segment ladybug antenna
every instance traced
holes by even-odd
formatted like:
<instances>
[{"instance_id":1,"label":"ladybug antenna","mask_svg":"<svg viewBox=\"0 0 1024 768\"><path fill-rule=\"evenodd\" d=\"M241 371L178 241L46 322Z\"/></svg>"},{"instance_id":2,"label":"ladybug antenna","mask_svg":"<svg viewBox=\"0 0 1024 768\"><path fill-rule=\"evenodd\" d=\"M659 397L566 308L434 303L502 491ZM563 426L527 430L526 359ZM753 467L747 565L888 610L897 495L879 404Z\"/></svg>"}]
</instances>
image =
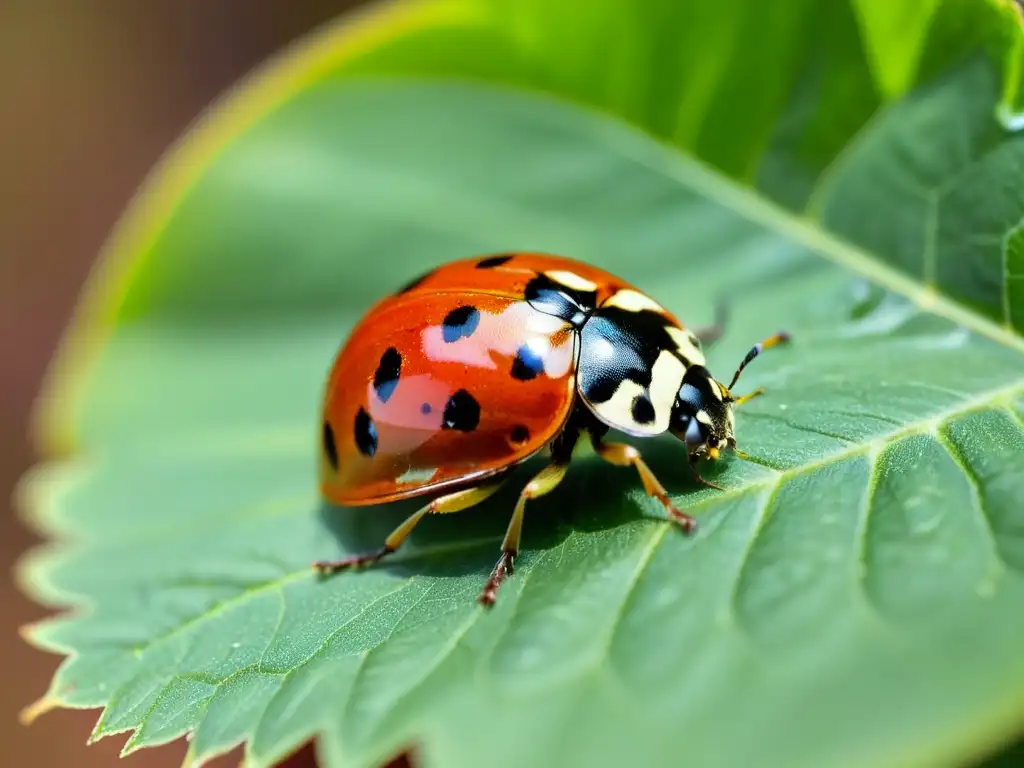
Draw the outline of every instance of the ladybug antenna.
<instances>
[{"instance_id":1,"label":"ladybug antenna","mask_svg":"<svg viewBox=\"0 0 1024 768\"><path fill-rule=\"evenodd\" d=\"M736 383L743 369L755 358L765 350L780 344L790 341L790 337L787 332L782 331L756 344L747 354L738 367L727 389L731 390ZM749 395L743 396L735 401L737 405L753 396L754 392Z\"/></svg>"}]
</instances>

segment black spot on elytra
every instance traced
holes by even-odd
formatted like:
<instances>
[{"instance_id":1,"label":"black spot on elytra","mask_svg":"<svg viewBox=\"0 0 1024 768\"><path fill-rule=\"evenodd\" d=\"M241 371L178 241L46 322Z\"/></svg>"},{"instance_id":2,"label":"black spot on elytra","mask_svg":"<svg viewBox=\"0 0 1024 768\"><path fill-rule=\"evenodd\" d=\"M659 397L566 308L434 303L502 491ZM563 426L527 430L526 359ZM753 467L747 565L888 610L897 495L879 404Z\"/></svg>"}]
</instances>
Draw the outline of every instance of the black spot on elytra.
<instances>
[{"instance_id":1,"label":"black spot on elytra","mask_svg":"<svg viewBox=\"0 0 1024 768\"><path fill-rule=\"evenodd\" d=\"M515 254L501 254L482 259L476 264L476 268L481 269L487 269L499 267L512 259Z\"/></svg>"},{"instance_id":2,"label":"black spot on elytra","mask_svg":"<svg viewBox=\"0 0 1024 768\"><path fill-rule=\"evenodd\" d=\"M471 432L478 426L480 417L480 406L474 397L464 388L455 392L448 400L444 408L442 425L443 429L452 429L465 432Z\"/></svg>"},{"instance_id":3,"label":"black spot on elytra","mask_svg":"<svg viewBox=\"0 0 1024 768\"><path fill-rule=\"evenodd\" d=\"M373 387L379 399L386 403L394 391L399 380L402 362L402 358L396 347L389 347L381 357L373 379Z\"/></svg>"},{"instance_id":4,"label":"black spot on elytra","mask_svg":"<svg viewBox=\"0 0 1024 768\"><path fill-rule=\"evenodd\" d=\"M524 425L519 424L513 427L510 433L509 438L511 442L518 445L526 442L529 440L530 434L528 428Z\"/></svg>"},{"instance_id":5,"label":"black spot on elytra","mask_svg":"<svg viewBox=\"0 0 1024 768\"><path fill-rule=\"evenodd\" d=\"M480 314L476 308L465 304L449 312L443 320L442 333L445 342L452 343L461 338L468 337L475 331L479 324Z\"/></svg>"},{"instance_id":6,"label":"black spot on elytra","mask_svg":"<svg viewBox=\"0 0 1024 768\"><path fill-rule=\"evenodd\" d=\"M511 374L513 378L523 381L531 380L544 371L544 365L543 358L534 351L527 344L520 346L512 363L511 370Z\"/></svg>"},{"instance_id":7,"label":"black spot on elytra","mask_svg":"<svg viewBox=\"0 0 1024 768\"><path fill-rule=\"evenodd\" d=\"M571 288L541 273L537 275L528 282L524 292L525 298L532 307L540 312L560 318L577 326L582 325L596 305L596 290L584 291Z\"/></svg>"},{"instance_id":8,"label":"black spot on elytra","mask_svg":"<svg viewBox=\"0 0 1024 768\"><path fill-rule=\"evenodd\" d=\"M432 269L414 278L400 288L395 294L398 295L406 293L414 289L434 274L435 270Z\"/></svg>"},{"instance_id":9,"label":"black spot on elytra","mask_svg":"<svg viewBox=\"0 0 1024 768\"><path fill-rule=\"evenodd\" d=\"M368 457L372 457L376 453L378 442L378 437L376 427L372 419L368 413L364 408L360 408L355 418L354 429L354 436L357 447L362 454Z\"/></svg>"},{"instance_id":10,"label":"black spot on elytra","mask_svg":"<svg viewBox=\"0 0 1024 768\"><path fill-rule=\"evenodd\" d=\"M632 417L638 424L651 424L655 419L656 414L652 403L646 393L640 393L634 398L631 410Z\"/></svg>"},{"instance_id":11,"label":"black spot on elytra","mask_svg":"<svg viewBox=\"0 0 1024 768\"><path fill-rule=\"evenodd\" d=\"M423 415L427 415L431 413L432 409L431 405L425 402L420 405L420 410Z\"/></svg>"},{"instance_id":12,"label":"black spot on elytra","mask_svg":"<svg viewBox=\"0 0 1024 768\"><path fill-rule=\"evenodd\" d=\"M333 470L337 471L338 467L338 456L334 432L330 424L325 421L323 425L323 431L322 435L323 449L326 457Z\"/></svg>"}]
</instances>

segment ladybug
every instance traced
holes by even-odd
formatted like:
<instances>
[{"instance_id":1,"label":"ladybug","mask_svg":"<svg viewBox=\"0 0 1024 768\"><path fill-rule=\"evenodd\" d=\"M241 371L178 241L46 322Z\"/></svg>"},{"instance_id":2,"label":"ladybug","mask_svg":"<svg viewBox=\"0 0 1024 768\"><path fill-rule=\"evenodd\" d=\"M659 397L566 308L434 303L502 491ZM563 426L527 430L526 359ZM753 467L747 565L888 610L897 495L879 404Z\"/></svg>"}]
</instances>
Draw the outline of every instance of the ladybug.
<instances>
[{"instance_id":1,"label":"ladybug","mask_svg":"<svg viewBox=\"0 0 1024 768\"><path fill-rule=\"evenodd\" d=\"M726 387L708 372L701 346L721 334L721 323L695 334L649 296L613 274L569 258L542 253L506 253L453 261L425 274L395 294L378 301L359 322L336 357L328 377L322 407L319 490L329 502L347 507L374 504L431 493L441 493L401 523L376 550L313 566L322 573L373 563L395 551L424 516L462 511L493 495L517 465L544 451L551 461L522 488L501 547L501 554L480 595L483 605L494 604L499 586L513 572L527 501L551 492L565 476L576 447L590 445L600 458L614 465L635 467L646 493L661 502L669 517L689 533L696 529L695 519L674 507L665 490L632 444L604 441L610 428L641 439L669 432L685 442L690 470L697 482L722 489L699 476L693 461L701 455L716 460L725 447L736 451L733 409L763 390L736 397L730 392L744 367L763 350L789 339L781 332L752 347Z\"/></svg>"}]
</instances>

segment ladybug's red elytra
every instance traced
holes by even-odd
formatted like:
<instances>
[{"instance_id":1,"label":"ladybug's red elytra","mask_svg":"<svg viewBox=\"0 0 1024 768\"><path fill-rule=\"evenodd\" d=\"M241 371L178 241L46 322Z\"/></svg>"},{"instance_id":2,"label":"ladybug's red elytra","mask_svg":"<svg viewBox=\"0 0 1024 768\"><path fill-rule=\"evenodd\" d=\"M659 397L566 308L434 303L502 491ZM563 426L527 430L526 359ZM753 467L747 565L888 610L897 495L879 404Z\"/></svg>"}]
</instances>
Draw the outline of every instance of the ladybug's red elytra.
<instances>
[{"instance_id":1,"label":"ladybug's red elytra","mask_svg":"<svg viewBox=\"0 0 1024 768\"><path fill-rule=\"evenodd\" d=\"M322 411L320 491L329 502L347 506L369 505L435 492L444 492L401 523L377 550L314 565L322 573L375 562L396 550L425 515L465 510L490 496L506 481L511 469L544 450L551 460L521 491L503 542L501 554L478 599L491 606L518 553L526 501L552 491L565 475L578 442L586 438L598 456L614 465L635 467L647 494L661 501L669 517L689 533L696 528L694 519L676 508L634 446L604 440L610 428L638 438L669 432L685 442L690 470L698 482L722 488L700 477L692 462L701 455L716 460L725 447L737 452L732 409L764 390L736 397L730 392L744 367L763 350L789 339L781 332L753 346L726 387L707 371L702 345L721 334L720 323L703 331L692 332L649 296L609 272L568 258L542 253L508 253L454 261L435 269L373 306L356 326L335 360L327 382Z\"/></svg>"}]
</instances>

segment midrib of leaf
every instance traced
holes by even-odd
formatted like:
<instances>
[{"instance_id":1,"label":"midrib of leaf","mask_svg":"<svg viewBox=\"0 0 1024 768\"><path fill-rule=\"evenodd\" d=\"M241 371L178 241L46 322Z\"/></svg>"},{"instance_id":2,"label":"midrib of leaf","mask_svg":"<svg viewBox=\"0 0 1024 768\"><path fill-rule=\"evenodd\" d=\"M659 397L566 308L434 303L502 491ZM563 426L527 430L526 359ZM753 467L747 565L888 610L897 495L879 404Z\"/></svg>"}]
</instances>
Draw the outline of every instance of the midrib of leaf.
<instances>
[{"instance_id":1,"label":"midrib of leaf","mask_svg":"<svg viewBox=\"0 0 1024 768\"><path fill-rule=\"evenodd\" d=\"M988 391L964 401L952 408L946 409L927 418L914 421L867 441L855 443L817 459L783 470L773 470L775 474L764 479L757 480L712 496L687 507L688 511L701 509L723 500L740 496L754 490L773 489L789 478L860 455L874 455L890 443L913 434L937 433L944 425L955 418L976 410L982 410L987 407L1002 406L1015 417L1010 401L1015 395L1024 394L1024 374L1021 379L1011 385ZM961 468L967 471L961 462L957 461Z\"/></svg>"}]
</instances>

